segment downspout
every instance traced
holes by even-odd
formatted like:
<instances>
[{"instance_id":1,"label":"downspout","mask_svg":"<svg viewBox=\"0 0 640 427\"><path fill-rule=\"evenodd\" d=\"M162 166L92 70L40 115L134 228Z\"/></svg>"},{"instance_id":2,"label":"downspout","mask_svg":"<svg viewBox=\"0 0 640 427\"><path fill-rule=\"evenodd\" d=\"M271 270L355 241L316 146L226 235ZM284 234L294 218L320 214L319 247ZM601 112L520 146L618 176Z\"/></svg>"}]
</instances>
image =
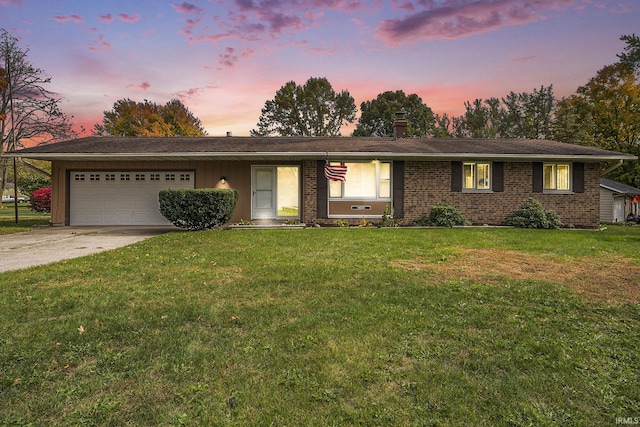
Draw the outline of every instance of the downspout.
<instances>
[{"instance_id":1,"label":"downspout","mask_svg":"<svg viewBox=\"0 0 640 427\"><path fill-rule=\"evenodd\" d=\"M619 159L618 162L604 171L603 171L601 175L606 175L619 167L623 164L623 159Z\"/></svg>"}]
</instances>

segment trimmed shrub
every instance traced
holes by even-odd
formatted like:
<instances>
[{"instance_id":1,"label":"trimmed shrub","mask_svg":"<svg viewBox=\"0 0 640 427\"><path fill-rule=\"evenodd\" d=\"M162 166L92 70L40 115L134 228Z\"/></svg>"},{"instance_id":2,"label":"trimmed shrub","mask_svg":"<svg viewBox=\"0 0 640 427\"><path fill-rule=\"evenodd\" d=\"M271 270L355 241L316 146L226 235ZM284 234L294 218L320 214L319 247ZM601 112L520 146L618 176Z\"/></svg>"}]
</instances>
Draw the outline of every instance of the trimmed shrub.
<instances>
[{"instance_id":1,"label":"trimmed shrub","mask_svg":"<svg viewBox=\"0 0 640 427\"><path fill-rule=\"evenodd\" d=\"M51 187L45 187L36 190L31 193L30 197L30 201L32 209L37 212L42 212L51 213Z\"/></svg>"},{"instance_id":2,"label":"trimmed shrub","mask_svg":"<svg viewBox=\"0 0 640 427\"><path fill-rule=\"evenodd\" d=\"M471 224L469 222L459 209L454 205L444 202L439 202L432 206L429 215L425 217L424 215L417 218L414 221L417 225L428 226L449 227L467 225Z\"/></svg>"},{"instance_id":3,"label":"trimmed shrub","mask_svg":"<svg viewBox=\"0 0 640 427\"><path fill-rule=\"evenodd\" d=\"M563 225L559 217L555 211L545 209L537 199L533 198L528 198L523 203L520 208L512 212L506 217L505 225L523 228L557 229Z\"/></svg>"},{"instance_id":4,"label":"trimmed shrub","mask_svg":"<svg viewBox=\"0 0 640 427\"><path fill-rule=\"evenodd\" d=\"M233 215L238 197L238 191L233 189L191 189L187 190L173 189L161 190L159 194L160 212L165 218L177 227L193 230L209 229L221 226L227 223Z\"/></svg>"}]
</instances>

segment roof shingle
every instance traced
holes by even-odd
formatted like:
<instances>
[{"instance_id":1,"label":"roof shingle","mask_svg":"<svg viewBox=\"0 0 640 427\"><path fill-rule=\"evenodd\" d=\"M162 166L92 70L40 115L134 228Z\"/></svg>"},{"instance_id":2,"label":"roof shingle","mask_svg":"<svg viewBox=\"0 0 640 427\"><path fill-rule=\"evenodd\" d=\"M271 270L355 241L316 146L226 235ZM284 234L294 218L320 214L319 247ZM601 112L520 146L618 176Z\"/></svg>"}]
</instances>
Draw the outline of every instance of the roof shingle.
<instances>
[{"instance_id":1,"label":"roof shingle","mask_svg":"<svg viewBox=\"0 0 640 427\"><path fill-rule=\"evenodd\" d=\"M273 137L266 138L246 137L103 137L93 136L28 148L7 154L12 157L21 157L59 160L101 160L134 158L139 160L176 159L311 159L338 158L351 159L362 158L425 159L488 158L522 160L541 159L582 159L586 161L631 160L636 156L589 147L546 140L502 139L465 139L407 138L403 139L348 137Z\"/></svg>"}]
</instances>

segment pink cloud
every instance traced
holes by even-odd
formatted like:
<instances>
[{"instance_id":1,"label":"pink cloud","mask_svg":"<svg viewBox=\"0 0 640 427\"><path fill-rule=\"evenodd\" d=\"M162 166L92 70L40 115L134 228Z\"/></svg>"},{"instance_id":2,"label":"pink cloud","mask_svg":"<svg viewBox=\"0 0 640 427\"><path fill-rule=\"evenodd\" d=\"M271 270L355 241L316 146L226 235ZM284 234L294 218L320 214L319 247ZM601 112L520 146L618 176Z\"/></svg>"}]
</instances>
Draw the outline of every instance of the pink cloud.
<instances>
[{"instance_id":1,"label":"pink cloud","mask_svg":"<svg viewBox=\"0 0 640 427\"><path fill-rule=\"evenodd\" d=\"M101 22L110 23L112 22L114 18L113 17L111 14L107 14L105 15L99 15L98 18Z\"/></svg>"},{"instance_id":2,"label":"pink cloud","mask_svg":"<svg viewBox=\"0 0 640 427\"><path fill-rule=\"evenodd\" d=\"M414 5L411 1L401 0L392 0L391 3L394 9L398 10L402 10L406 11L411 12L415 10L415 6Z\"/></svg>"},{"instance_id":3,"label":"pink cloud","mask_svg":"<svg viewBox=\"0 0 640 427\"><path fill-rule=\"evenodd\" d=\"M106 53L111 51L112 47L112 45L104 40L105 36L102 34L98 34L97 39L93 42L91 46L89 46L89 50L92 52L99 53Z\"/></svg>"},{"instance_id":4,"label":"pink cloud","mask_svg":"<svg viewBox=\"0 0 640 427\"><path fill-rule=\"evenodd\" d=\"M140 16L139 14L129 15L124 13L120 13L119 15L118 13L118 18L123 22L130 23L134 23L140 20Z\"/></svg>"},{"instance_id":5,"label":"pink cloud","mask_svg":"<svg viewBox=\"0 0 640 427\"><path fill-rule=\"evenodd\" d=\"M628 2L619 2L618 4L613 6L610 8L610 12L616 14L624 14L631 13L633 10L633 6Z\"/></svg>"},{"instance_id":6,"label":"pink cloud","mask_svg":"<svg viewBox=\"0 0 640 427\"><path fill-rule=\"evenodd\" d=\"M279 34L288 29L300 29L304 27L303 20L301 17L295 14L295 5L286 1L278 3L274 3L269 1L264 1L255 3L251 0L236 0L236 3L239 7L239 13L232 13L231 19L237 26L238 32L245 33L261 33L267 30L271 33ZM305 15L314 6L309 6L301 15ZM253 23L252 19L256 19L259 24Z\"/></svg>"},{"instance_id":7,"label":"pink cloud","mask_svg":"<svg viewBox=\"0 0 640 427\"><path fill-rule=\"evenodd\" d=\"M325 55L325 56L334 55L337 53L337 50L332 48L312 47L307 49L305 49L309 52L314 54Z\"/></svg>"},{"instance_id":8,"label":"pink cloud","mask_svg":"<svg viewBox=\"0 0 640 427\"><path fill-rule=\"evenodd\" d=\"M351 13L380 7L382 0L312 0L308 1L292 0L235 0L231 2L225 2L228 6L226 16L216 15L211 18L223 32L213 36L205 34L205 29L196 34L196 23L200 24L200 20L187 21L181 33L189 38L190 42L209 41L213 42L222 38L231 37L250 42L262 40L266 38L276 38L283 34L294 33L318 25L325 16L325 10L332 10L345 13ZM175 10L181 13L201 13L202 9L187 2L172 5Z\"/></svg>"},{"instance_id":9,"label":"pink cloud","mask_svg":"<svg viewBox=\"0 0 640 427\"><path fill-rule=\"evenodd\" d=\"M544 9L559 10L572 5L574 0L447 0L439 2L419 0L415 2L395 2L396 5L401 5L404 10L416 10L400 18L382 20L376 36L393 44L424 39L441 38L453 39L493 30L506 26L521 24L543 19L539 12Z\"/></svg>"},{"instance_id":10,"label":"pink cloud","mask_svg":"<svg viewBox=\"0 0 640 427\"><path fill-rule=\"evenodd\" d=\"M219 55L219 64L227 68L233 68L237 62L241 59L250 57L254 55L256 51L253 49L245 49L241 52L237 54L236 49L231 47L227 47L223 53Z\"/></svg>"},{"instance_id":11,"label":"pink cloud","mask_svg":"<svg viewBox=\"0 0 640 427\"><path fill-rule=\"evenodd\" d=\"M148 82L147 82L146 81L139 84L135 84L127 85L126 88L136 88L140 89L144 91L148 90L151 86Z\"/></svg>"},{"instance_id":12,"label":"pink cloud","mask_svg":"<svg viewBox=\"0 0 640 427\"><path fill-rule=\"evenodd\" d=\"M81 16L74 14L67 16L63 16L57 15L53 17L53 20L63 23L68 22L82 23L84 20Z\"/></svg>"},{"instance_id":13,"label":"pink cloud","mask_svg":"<svg viewBox=\"0 0 640 427\"><path fill-rule=\"evenodd\" d=\"M205 11L201 8L193 4L189 3L185 1L180 4L172 4L172 6L177 12L185 14L192 14L203 15ZM195 18L190 18L186 19L185 24L181 30L180 33L188 37L190 41L194 41L193 38L194 29L200 25L202 21L202 16Z\"/></svg>"},{"instance_id":14,"label":"pink cloud","mask_svg":"<svg viewBox=\"0 0 640 427\"><path fill-rule=\"evenodd\" d=\"M196 19L188 19L185 21L185 25L183 27L180 32L184 35L189 37L193 34L193 30L201 23L202 19L203 18L198 18Z\"/></svg>"},{"instance_id":15,"label":"pink cloud","mask_svg":"<svg viewBox=\"0 0 640 427\"><path fill-rule=\"evenodd\" d=\"M177 12L189 14L190 13L203 13L204 11L205 10L193 4L189 3L185 1L180 4L172 4L172 6Z\"/></svg>"},{"instance_id":16,"label":"pink cloud","mask_svg":"<svg viewBox=\"0 0 640 427\"><path fill-rule=\"evenodd\" d=\"M377 0L370 4L371 2L356 0L312 0L308 2L300 3L292 0L291 4L295 4L303 9L330 9L342 11L348 13L364 10L368 10L379 7L381 1ZM268 0L264 3L269 3Z\"/></svg>"},{"instance_id":17,"label":"pink cloud","mask_svg":"<svg viewBox=\"0 0 640 427\"><path fill-rule=\"evenodd\" d=\"M218 89L218 87L210 85L208 86L194 88L190 88L182 91L175 92L172 96L176 97L182 101L189 100L187 99L195 98L208 91L214 89Z\"/></svg>"},{"instance_id":18,"label":"pink cloud","mask_svg":"<svg viewBox=\"0 0 640 427\"><path fill-rule=\"evenodd\" d=\"M231 33L220 33L222 34L208 35L202 35L193 37L189 37L189 41L192 42L199 42L208 41L212 43L215 43L223 39L229 38L235 36Z\"/></svg>"},{"instance_id":19,"label":"pink cloud","mask_svg":"<svg viewBox=\"0 0 640 427\"><path fill-rule=\"evenodd\" d=\"M22 0L0 0L0 5L13 6L18 6L23 4L25 2Z\"/></svg>"}]
</instances>

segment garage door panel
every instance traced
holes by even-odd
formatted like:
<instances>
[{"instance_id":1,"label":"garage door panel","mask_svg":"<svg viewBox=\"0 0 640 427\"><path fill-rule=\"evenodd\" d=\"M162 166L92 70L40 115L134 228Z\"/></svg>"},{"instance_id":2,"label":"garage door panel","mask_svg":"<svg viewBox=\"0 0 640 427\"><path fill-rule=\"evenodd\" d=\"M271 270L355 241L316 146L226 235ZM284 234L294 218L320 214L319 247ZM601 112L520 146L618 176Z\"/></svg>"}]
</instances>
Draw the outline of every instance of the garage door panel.
<instances>
[{"instance_id":1,"label":"garage door panel","mask_svg":"<svg viewBox=\"0 0 640 427\"><path fill-rule=\"evenodd\" d=\"M84 216L84 222L87 224L100 224L104 222L104 218L105 214L90 214Z\"/></svg>"},{"instance_id":2,"label":"garage door panel","mask_svg":"<svg viewBox=\"0 0 640 427\"><path fill-rule=\"evenodd\" d=\"M82 208L89 211L98 211L107 209L107 208L104 204L104 200L87 200L86 202L82 204Z\"/></svg>"},{"instance_id":3,"label":"garage door panel","mask_svg":"<svg viewBox=\"0 0 640 427\"><path fill-rule=\"evenodd\" d=\"M118 223L118 214L109 212L110 213L105 213L100 217L103 224L108 225L117 225Z\"/></svg>"},{"instance_id":4,"label":"garage door panel","mask_svg":"<svg viewBox=\"0 0 640 427\"><path fill-rule=\"evenodd\" d=\"M159 213L159 206L158 195L160 191L169 188L193 188L193 172L177 172L173 171L153 172L91 172L82 171L71 173L70 190L70 225L165 225L170 223Z\"/></svg>"},{"instance_id":5,"label":"garage door panel","mask_svg":"<svg viewBox=\"0 0 640 427\"><path fill-rule=\"evenodd\" d=\"M117 224L137 225L133 222L132 218L132 215L129 213L118 213L117 216Z\"/></svg>"}]
</instances>

